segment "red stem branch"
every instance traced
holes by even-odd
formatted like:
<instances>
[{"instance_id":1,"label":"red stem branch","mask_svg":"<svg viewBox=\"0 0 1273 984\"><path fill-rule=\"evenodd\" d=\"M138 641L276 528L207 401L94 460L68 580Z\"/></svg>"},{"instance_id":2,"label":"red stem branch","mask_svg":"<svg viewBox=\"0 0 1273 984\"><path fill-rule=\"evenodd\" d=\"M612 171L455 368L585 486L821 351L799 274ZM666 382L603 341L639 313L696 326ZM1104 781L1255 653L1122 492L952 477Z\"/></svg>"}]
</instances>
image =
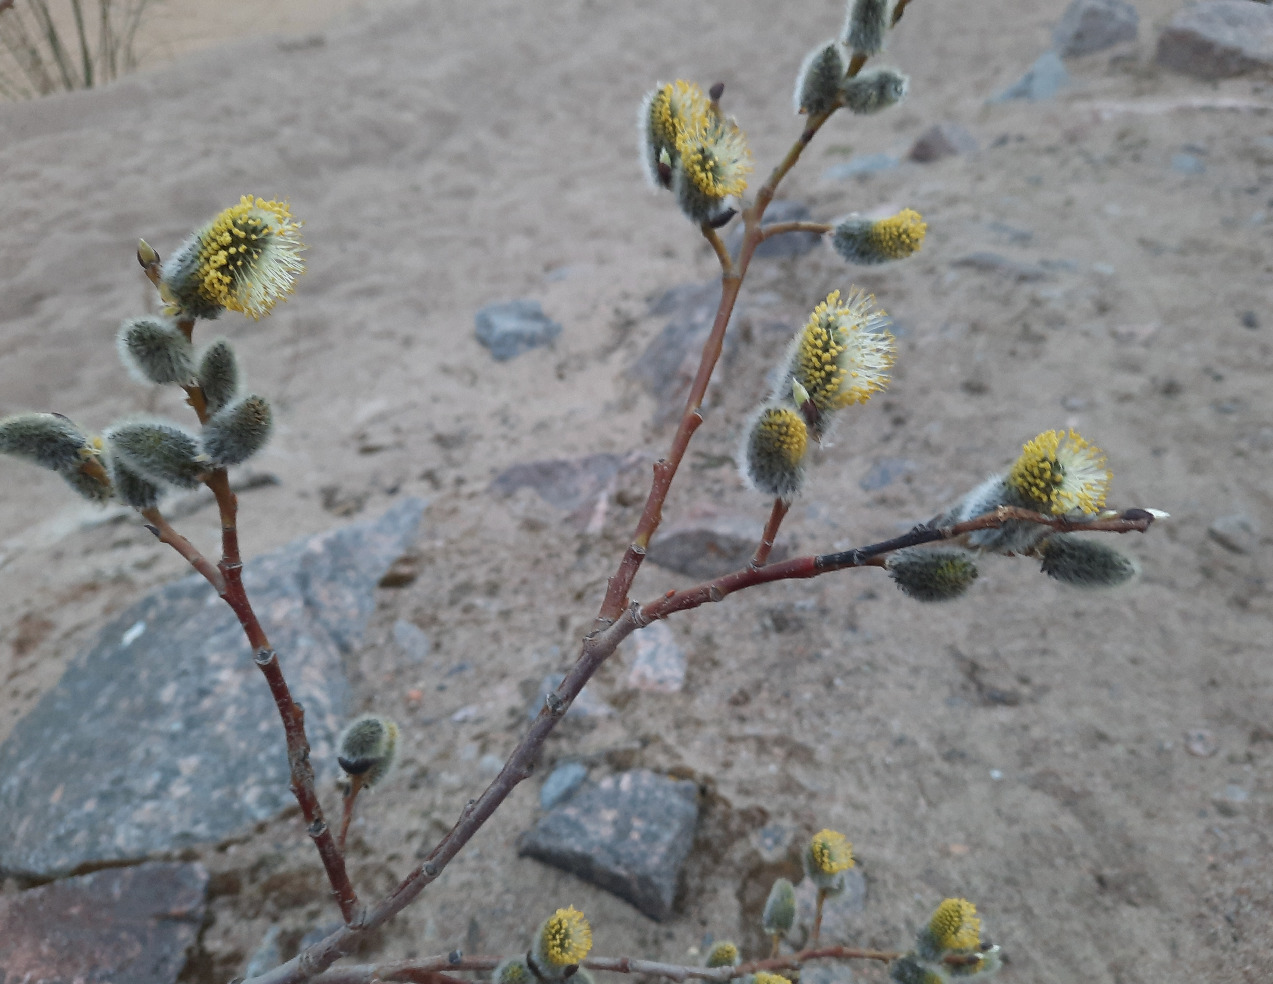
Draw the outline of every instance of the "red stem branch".
<instances>
[{"instance_id":1,"label":"red stem branch","mask_svg":"<svg viewBox=\"0 0 1273 984\"><path fill-rule=\"evenodd\" d=\"M770 516L766 523L762 536L751 562L752 567L763 567L767 562L780 526L789 509L789 503L780 498L776 498Z\"/></svg>"}]
</instances>

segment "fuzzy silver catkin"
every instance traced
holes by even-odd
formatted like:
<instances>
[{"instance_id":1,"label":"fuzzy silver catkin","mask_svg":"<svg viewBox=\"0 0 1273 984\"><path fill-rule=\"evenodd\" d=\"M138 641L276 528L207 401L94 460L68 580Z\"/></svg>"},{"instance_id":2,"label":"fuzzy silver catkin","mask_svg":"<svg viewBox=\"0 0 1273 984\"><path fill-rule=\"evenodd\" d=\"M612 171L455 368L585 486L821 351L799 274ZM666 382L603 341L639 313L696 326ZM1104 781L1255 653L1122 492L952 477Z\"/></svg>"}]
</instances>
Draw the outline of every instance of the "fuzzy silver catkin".
<instances>
[{"instance_id":1,"label":"fuzzy silver catkin","mask_svg":"<svg viewBox=\"0 0 1273 984\"><path fill-rule=\"evenodd\" d=\"M904 99L908 90L909 80L907 76L891 68L878 68L862 72L856 76L845 80L842 87L844 105L853 113L863 115L876 113L895 105Z\"/></svg>"},{"instance_id":2,"label":"fuzzy silver catkin","mask_svg":"<svg viewBox=\"0 0 1273 984\"><path fill-rule=\"evenodd\" d=\"M364 786L370 787L381 781L391 770L397 754L398 724L386 717L369 714L354 719L341 734L338 740L338 761L343 770L351 776L360 777Z\"/></svg>"},{"instance_id":3,"label":"fuzzy silver catkin","mask_svg":"<svg viewBox=\"0 0 1273 984\"><path fill-rule=\"evenodd\" d=\"M891 0L850 0L850 6L845 27L845 43L858 55L874 55L883 49L886 33L890 25Z\"/></svg>"},{"instance_id":4,"label":"fuzzy silver catkin","mask_svg":"<svg viewBox=\"0 0 1273 984\"><path fill-rule=\"evenodd\" d=\"M142 420L113 425L104 435L112 452L122 458L126 466L152 481L187 488L198 488L201 476L212 467L206 456L201 453L198 438L176 425L162 421L150 421Z\"/></svg>"},{"instance_id":5,"label":"fuzzy silver catkin","mask_svg":"<svg viewBox=\"0 0 1273 984\"><path fill-rule=\"evenodd\" d=\"M1096 590L1118 586L1134 578L1138 572L1138 566L1134 560L1107 544L1070 534L1056 534L1045 539L1035 550L1042 560L1041 571L1059 581L1076 587Z\"/></svg>"},{"instance_id":6,"label":"fuzzy silver catkin","mask_svg":"<svg viewBox=\"0 0 1273 984\"><path fill-rule=\"evenodd\" d=\"M775 881L767 898L762 914L762 928L767 935L772 936L786 933L794 923L796 912L796 900L794 886L788 879L780 878Z\"/></svg>"},{"instance_id":7,"label":"fuzzy silver catkin","mask_svg":"<svg viewBox=\"0 0 1273 984\"><path fill-rule=\"evenodd\" d=\"M84 453L89 444L88 437L70 420L60 414L31 412L16 415L0 420L0 452L25 459L39 466L64 473L77 470L84 460Z\"/></svg>"},{"instance_id":8,"label":"fuzzy silver catkin","mask_svg":"<svg viewBox=\"0 0 1273 984\"><path fill-rule=\"evenodd\" d=\"M192 348L188 339L177 327L173 319L160 316L145 316L124 321L117 334L117 349L121 362L133 377L141 383L178 384L187 382L193 374Z\"/></svg>"},{"instance_id":9,"label":"fuzzy silver catkin","mask_svg":"<svg viewBox=\"0 0 1273 984\"><path fill-rule=\"evenodd\" d=\"M259 396L251 395L223 409L206 422L203 432L203 448L209 459L218 466L228 466L242 463L258 452L267 443L272 431L272 413L268 402Z\"/></svg>"},{"instance_id":10,"label":"fuzzy silver catkin","mask_svg":"<svg viewBox=\"0 0 1273 984\"><path fill-rule=\"evenodd\" d=\"M793 99L795 112L813 115L822 113L832 108L838 99L840 87L845 77L847 65L841 45L835 41L829 41L807 53L799 71Z\"/></svg>"},{"instance_id":11,"label":"fuzzy silver catkin","mask_svg":"<svg viewBox=\"0 0 1273 984\"><path fill-rule=\"evenodd\" d=\"M220 303L209 300L204 291L201 273L202 264L200 254L203 243L202 232L196 232L173 254L161 266L161 279L167 291L180 307L183 314L189 317L211 320L216 318L224 309Z\"/></svg>"},{"instance_id":12,"label":"fuzzy silver catkin","mask_svg":"<svg viewBox=\"0 0 1273 984\"><path fill-rule=\"evenodd\" d=\"M120 455L110 455L108 468L116 497L127 505L139 511L157 507L163 492L163 488L129 468Z\"/></svg>"},{"instance_id":13,"label":"fuzzy silver catkin","mask_svg":"<svg viewBox=\"0 0 1273 984\"><path fill-rule=\"evenodd\" d=\"M236 397L240 383L240 375L236 357L230 343L225 339L218 339L211 343L201 354L197 374L197 380L203 392L209 413L215 414L229 404Z\"/></svg>"},{"instance_id":14,"label":"fuzzy silver catkin","mask_svg":"<svg viewBox=\"0 0 1273 984\"><path fill-rule=\"evenodd\" d=\"M955 548L907 548L892 553L886 563L887 571L900 590L913 599L924 602L937 602L951 600L962 595L978 576L979 572L975 559L969 551Z\"/></svg>"}]
</instances>

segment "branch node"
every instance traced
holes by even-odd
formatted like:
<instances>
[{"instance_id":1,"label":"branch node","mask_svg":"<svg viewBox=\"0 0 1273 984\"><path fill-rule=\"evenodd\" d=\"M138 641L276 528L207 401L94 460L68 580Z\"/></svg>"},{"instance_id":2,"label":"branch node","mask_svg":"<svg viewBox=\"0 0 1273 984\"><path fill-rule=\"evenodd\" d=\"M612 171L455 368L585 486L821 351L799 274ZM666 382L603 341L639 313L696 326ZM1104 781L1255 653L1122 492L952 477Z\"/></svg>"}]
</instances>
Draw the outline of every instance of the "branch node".
<instances>
[{"instance_id":1,"label":"branch node","mask_svg":"<svg viewBox=\"0 0 1273 984\"><path fill-rule=\"evenodd\" d=\"M447 960L450 965L453 966L459 965L463 959L463 951L457 948L449 952L447 956Z\"/></svg>"},{"instance_id":2,"label":"branch node","mask_svg":"<svg viewBox=\"0 0 1273 984\"><path fill-rule=\"evenodd\" d=\"M327 824L323 819L317 818L308 826L307 831L308 835L313 839L317 839L323 836L327 830Z\"/></svg>"},{"instance_id":3,"label":"branch node","mask_svg":"<svg viewBox=\"0 0 1273 984\"><path fill-rule=\"evenodd\" d=\"M254 662L260 667L267 667L275 658L275 651L268 648L263 648L254 653Z\"/></svg>"},{"instance_id":4,"label":"branch node","mask_svg":"<svg viewBox=\"0 0 1273 984\"><path fill-rule=\"evenodd\" d=\"M426 876L431 878L436 876L439 871L438 865L431 860L424 862L422 870Z\"/></svg>"},{"instance_id":5,"label":"branch node","mask_svg":"<svg viewBox=\"0 0 1273 984\"><path fill-rule=\"evenodd\" d=\"M550 713L555 717L560 717L564 714L566 707L566 702L554 691L545 695L545 704Z\"/></svg>"}]
</instances>

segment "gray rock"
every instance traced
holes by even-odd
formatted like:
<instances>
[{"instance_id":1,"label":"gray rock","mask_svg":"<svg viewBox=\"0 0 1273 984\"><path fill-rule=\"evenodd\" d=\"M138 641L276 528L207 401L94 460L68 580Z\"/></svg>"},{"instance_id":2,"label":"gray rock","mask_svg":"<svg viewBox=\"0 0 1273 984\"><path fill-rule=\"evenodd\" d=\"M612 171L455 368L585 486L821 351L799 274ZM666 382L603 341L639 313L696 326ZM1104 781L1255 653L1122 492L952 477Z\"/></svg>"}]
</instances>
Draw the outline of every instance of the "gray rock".
<instances>
[{"instance_id":1,"label":"gray rock","mask_svg":"<svg viewBox=\"0 0 1273 984\"><path fill-rule=\"evenodd\" d=\"M497 361L507 361L531 349L547 345L554 341L563 328L560 324L549 319L544 313L540 302L524 299L487 305L477 312L475 318L477 340L488 349Z\"/></svg>"},{"instance_id":2,"label":"gray rock","mask_svg":"<svg viewBox=\"0 0 1273 984\"><path fill-rule=\"evenodd\" d=\"M891 170L901 165L900 159L892 154L884 153L878 153L855 158L826 168L821 175L824 180L841 180L857 177L865 177Z\"/></svg>"},{"instance_id":3,"label":"gray rock","mask_svg":"<svg viewBox=\"0 0 1273 984\"><path fill-rule=\"evenodd\" d=\"M623 644L626 651L634 654L627 680L628 686L639 690L664 693L675 693L683 689L686 675L686 654L677 642L674 634L667 622L659 620L634 632Z\"/></svg>"},{"instance_id":4,"label":"gray rock","mask_svg":"<svg viewBox=\"0 0 1273 984\"><path fill-rule=\"evenodd\" d=\"M21 720L0 749L0 872L41 879L64 875L88 864L127 862L233 836L293 805L285 746L276 708L233 614L200 576L192 575L157 590L107 623L93 644L71 660L61 681ZM292 693L304 705L314 764L324 781L335 776L334 738L345 718L348 688L342 661L360 641L374 606L376 581L412 540L424 503L412 498L400 503L375 522L364 522L302 540L246 563L244 583L284 667Z\"/></svg>"},{"instance_id":5,"label":"gray rock","mask_svg":"<svg viewBox=\"0 0 1273 984\"><path fill-rule=\"evenodd\" d=\"M1053 51L1048 51L1039 57L1018 81L990 100L991 103L1018 100L1043 101L1052 99L1069 82L1069 75L1059 55Z\"/></svg>"},{"instance_id":6,"label":"gray rock","mask_svg":"<svg viewBox=\"0 0 1273 984\"><path fill-rule=\"evenodd\" d=\"M599 533L608 503L624 481L638 476L644 478L648 475L649 459L643 453L634 451L624 455L600 453L572 459L550 459L516 464L500 473L492 482L489 488L494 495L508 496L523 488L533 489L548 505L567 513L574 525Z\"/></svg>"},{"instance_id":7,"label":"gray rock","mask_svg":"<svg viewBox=\"0 0 1273 984\"><path fill-rule=\"evenodd\" d=\"M947 121L935 123L921 134L912 145L907 154L908 159L921 163L930 163L952 156L975 152L978 145L975 137L965 128L958 123Z\"/></svg>"},{"instance_id":8,"label":"gray rock","mask_svg":"<svg viewBox=\"0 0 1273 984\"><path fill-rule=\"evenodd\" d=\"M623 898L652 919L661 921L670 918L680 872L691 847L698 816L698 790L692 782L669 779L643 769L608 777L594 785L586 786L543 818L520 840L519 853L558 867Z\"/></svg>"},{"instance_id":9,"label":"gray rock","mask_svg":"<svg viewBox=\"0 0 1273 984\"><path fill-rule=\"evenodd\" d=\"M658 404L653 423L661 425L678 418L683 410L686 397L698 367L702 348L709 335L719 305L721 291L719 279L702 284L685 284L670 289L650 304L650 315L671 316L670 320L627 371L628 375L654 397ZM728 331L725 336L720 368L726 371L736 349L738 331ZM736 304L732 319L736 324L743 315L743 308ZM714 377L718 379L726 373L719 370Z\"/></svg>"},{"instance_id":10,"label":"gray rock","mask_svg":"<svg viewBox=\"0 0 1273 984\"><path fill-rule=\"evenodd\" d=\"M788 855L795 836L795 830L791 827L778 823L771 823L752 833L751 840L762 860L769 864L785 859Z\"/></svg>"},{"instance_id":11,"label":"gray rock","mask_svg":"<svg viewBox=\"0 0 1273 984\"><path fill-rule=\"evenodd\" d=\"M747 565L753 556L763 531L763 522L755 517L722 512L709 505L701 505L688 510L682 519L660 530L648 548L647 560L667 568L701 580L714 578ZM786 559L790 552L780 539L771 551L770 562Z\"/></svg>"},{"instance_id":12,"label":"gray rock","mask_svg":"<svg viewBox=\"0 0 1273 984\"><path fill-rule=\"evenodd\" d=\"M1068 57L1080 56L1103 50L1125 42L1135 41L1138 31L1139 17L1134 7L1125 0L1072 0L1053 32L1053 47L1060 55Z\"/></svg>"},{"instance_id":13,"label":"gray rock","mask_svg":"<svg viewBox=\"0 0 1273 984\"><path fill-rule=\"evenodd\" d=\"M1258 531L1251 519L1243 514L1230 514L1215 518L1208 527L1208 533L1212 540L1231 552L1242 554L1250 553L1258 542Z\"/></svg>"},{"instance_id":14,"label":"gray rock","mask_svg":"<svg viewBox=\"0 0 1273 984\"><path fill-rule=\"evenodd\" d=\"M614 707L595 695L590 685L585 685L566 712L566 719L606 717L615 713ZM547 696L558 688L564 679L565 674L557 673L546 676L541 683L538 697L529 709L529 717L533 720L544 706Z\"/></svg>"},{"instance_id":15,"label":"gray rock","mask_svg":"<svg viewBox=\"0 0 1273 984\"><path fill-rule=\"evenodd\" d=\"M909 459L897 458L886 458L875 462L867 473L859 482L860 487L867 492L876 491L886 487L899 478L911 473L917 468L916 464Z\"/></svg>"},{"instance_id":16,"label":"gray rock","mask_svg":"<svg viewBox=\"0 0 1273 984\"><path fill-rule=\"evenodd\" d=\"M1273 67L1273 6L1248 0L1211 0L1183 8L1159 35L1156 53L1157 62L1167 68L1202 79L1219 79Z\"/></svg>"},{"instance_id":17,"label":"gray rock","mask_svg":"<svg viewBox=\"0 0 1273 984\"><path fill-rule=\"evenodd\" d=\"M399 618L393 625L393 638L403 653L408 663L417 665L426 662L431 650L431 642L429 636L415 624Z\"/></svg>"},{"instance_id":18,"label":"gray rock","mask_svg":"<svg viewBox=\"0 0 1273 984\"><path fill-rule=\"evenodd\" d=\"M244 966L242 974L242 978L251 978L261 975L282 963L281 944L282 927L276 924L267 930L256 950L252 954Z\"/></svg>"},{"instance_id":19,"label":"gray rock","mask_svg":"<svg viewBox=\"0 0 1273 984\"><path fill-rule=\"evenodd\" d=\"M557 765L545 780L540 792L540 807L548 811L572 795L587 780L588 768L579 762L567 762Z\"/></svg>"},{"instance_id":20,"label":"gray rock","mask_svg":"<svg viewBox=\"0 0 1273 984\"><path fill-rule=\"evenodd\" d=\"M1202 159L1194 154L1182 152L1173 155L1170 162L1171 169L1177 173L1192 176L1204 174L1206 170L1206 166Z\"/></svg>"},{"instance_id":21,"label":"gray rock","mask_svg":"<svg viewBox=\"0 0 1273 984\"><path fill-rule=\"evenodd\" d=\"M861 936L861 923L856 917L865 909L867 889L866 882L860 868L855 867L845 871L845 891L839 895L824 902L820 941L823 945L848 944ZM817 887L806 877L796 887L797 915L792 929L788 934L788 939L798 949L805 946L811 934L816 910Z\"/></svg>"},{"instance_id":22,"label":"gray rock","mask_svg":"<svg viewBox=\"0 0 1273 984\"><path fill-rule=\"evenodd\" d=\"M186 963L186 952L196 940L204 915L208 873L198 864L156 862L125 868L112 868L0 897L0 980L66 984L173 984Z\"/></svg>"},{"instance_id":23,"label":"gray rock","mask_svg":"<svg viewBox=\"0 0 1273 984\"><path fill-rule=\"evenodd\" d=\"M773 237L760 243L753 255L757 258L771 259L778 258L794 258L810 252L820 244L822 238L819 234L810 232L796 232ZM762 223L762 227L776 223L812 221L812 215L808 207L802 203L785 199L781 199L772 202L767 208ZM736 222L727 240L730 251L736 253L741 243L743 232L742 224Z\"/></svg>"},{"instance_id":24,"label":"gray rock","mask_svg":"<svg viewBox=\"0 0 1273 984\"><path fill-rule=\"evenodd\" d=\"M1020 262L990 251L979 251L951 260L951 266L969 268L984 272L1000 274L1022 282L1042 280L1048 276L1047 271L1038 265Z\"/></svg>"}]
</instances>

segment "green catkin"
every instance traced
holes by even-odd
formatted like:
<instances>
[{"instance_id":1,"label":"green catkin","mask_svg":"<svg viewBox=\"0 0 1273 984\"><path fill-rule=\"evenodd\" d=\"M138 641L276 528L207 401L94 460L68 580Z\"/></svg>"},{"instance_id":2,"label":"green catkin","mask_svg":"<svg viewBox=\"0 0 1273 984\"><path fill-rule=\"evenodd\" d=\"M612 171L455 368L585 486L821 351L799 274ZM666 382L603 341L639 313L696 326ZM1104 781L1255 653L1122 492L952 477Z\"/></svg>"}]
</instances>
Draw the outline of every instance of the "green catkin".
<instances>
[{"instance_id":1,"label":"green catkin","mask_svg":"<svg viewBox=\"0 0 1273 984\"><path fill-rule=\"evenodd\" d=\"M1116 549L1106 544L1070 534L1056 534L1042 541L1035 550L1042 560L1041 571L1057 580L1076 587L1096 590L1118 586L1132 579L1138 572L1136 562Z\"/></svg>"},{"instance_id":2,"label":"green catkin","mask_svg":"<svg viewBox=\"0 0 1273 984\"><path fill-rule=\"evenodd\" d=\"M923 602L937 602L951 600L962 595L977 577L979 572L971 552L956 548L908 548L894 552L886 561L886 569L900 590L913 599Z\"/></svg>"},{"instance_id":3,"label":"green catkin","mask_svg":"<svg viewBox=\"0 0 1273 984\"><path fill-rule=\"evenodd\" d=\"M775 881L767 898L762 914L762 926L765 933L770 936L781 935L789 931L794 923L796 912L796 900L794 886L788 879L780 878Z\"/></svg>"},{"instance_id":4,"label":"green catkin","mask_svg":"<svg viewBox=\"0 0 1273 984\"><path fill-rule=\"evenodd\" d=\"M927 227L919 213L911 209L904 209L897 214L884 219L874 220L852 217L839 221L830 240L833 249L848 262L866 265L873 265L907 258L919 250L925 238Z\"/></svg>"},{"instance_id":5,"label":"green catkin","mask_svg":"<svg viewBox=\"0 0 1273 984\"><path fill-rule=\"evenodd\" d=\"M873 55L882 50L889 25L890 0L850 0L851 4L845 29L845 43L858 55Z\"/></svg>"},{"instance_id":6,"label":"green catkin","mask_svg":"<svg viewBox=\"0 0 1273 984\"><path fill-rule=\"evenodd\" d=\"M370 787L382 780L391 770L396 757L399 730L397 724L387 717L369 714L353 719L338 738L338 762L347 775L360 777L363 786Z\"/></svg>"},{"instance_id":7,"label":"green catkin","mask_svg":"<svg viewBox=\"0 0 1273 984\"><path fill-rule=\"evenodd\" d=\"M841 88L844 105L852 112L860 115L877 113L898 103L904 99L908 90L909 80L907 76L891 68L880 68L862 72L856 76L845 80Z\"/></svg>"},{"instance_id":8,"label":"green catkin","mask_svg":"<svg viewBox=\"0 0 1273 984\"><path fill-rule=\"evenodd\" d=\"M908 954L896 960L890 965L889 972L890 979L898 984L947 984L947 980L936 971L924 966L914 954Z\"/></svg>"},{"instance_id":9,"label":"green catkin","mask_svg":"<svg viewBox=\"0 0 1273 984\"><path fill-rule=\"evenodd\" d=\"M826 112L835 106L838 99L841 84L844 80L847 68L842 46L835 40L814 49L806 56L798 74L794 97L795 112L814 115Z\"/></svg>"},{"instance_id":10,"label":"green catkin","mask_svg":"<svg viewBox=\"0 0 1273 984\"><path fill-rule=\"evenodd\" d=\"M60 414L35 412L13 415L0 421L0 452L24 459L45 468L64 473L77 472L80 466L94 451L87 435L70 420Z\"/></svg>"},{"instance_id":11,"label":"green catkin","mask_svg":"<svg viewBox=\"0 0 1273 984\"><path fill-rule=\"evenodd\" d=\"M113 489L111 485L94 475L84 471L75 470L61 472L62 476L73 490L86 499L97 504L103 504L109 501L113 495Z\"/></svg>"},{"instance_id":12,"label":"green catkin","mask_svg":"<svg viewBox=\"0 0 1273 984\"><path fill-rule=\"evenodd\" d=\"M147 316L124 321L117 334L117 350L123 366L140 382L159 384L187 383L193 374L191 343L177 327L173 319L160 316Z\"/></svg>"},{"instance_id":13,"label":"green catkin","mask_svg":"<svg viewBox=\"0 0 1273 984\"><path fill-rule=\"evenodd\" d=\"M500 961L492 973L491 984L534 984L534 979L524 959L520 956L506 958Z\"/></svg>"},{"instance_id":14,"label":"green catkin","mask_svg":"<svg viewBox=\"0 0 1273 984\"><path fill-rule=\"evenodd\" d=\"M715 968L729 966L734 966L739 962L740 954L738 946L731 941L723 940L715 943L708 952L705 965L709 968Z\"/></svg>"},{"instance_id":15,"label":"green catkin","mask_svg":"<svg viewBox=\"0 0 1273 984\"><path fill-rule=\"evenodd\" d=\"M240 376L233 348L227 340L219 339L210 344L201 354L197 372L197 380L204 394L208 412L214 414L229 404L237 394L240 383Z\"/></svg>"},{"instance_id":16,"label":"green catkin","mask_svg":"<svg viewBox=\"0 0 1273 984\"><path fill-rule=\"evenodd\" d=\"M201 476L213 468L206 455L200 452L198 438L176 425L160 421L139 421L112 426L105 435L112 452L119 455L128 467L152 481L187 488L197 488L201 483Z\"/></svg>"},{"instance_id":17,"label":"green catkin","mask_svg":"<svg viewBox=\"0 0 1273 984\"><path fill-rule=\"evenodd\" d=\"M163 491L161 486L138 474L127 466L119 455L111 455L109 462L109 470L116 497L127 505L139 511L157 507Z\"/></svg>"},{"instance_id":18,"label":"green catkin","mask_svg":"<svg viewBox=\"0 0 1273 984\"><path fill-rule=\"evenodd\" d=\"M542 923L536 932L531 954L533 971L540 980L558 981L567 978L569 969L577 966L590 952L592 941L591 927L582 913L571 906L557 911Z\"/></svg>"},{"instance_id":19,"label":"green catkin","mask_svg":"<svg viewBox=\"0 0 1273 984\"><path fill-rule=\"evenodd\" d=\"M268 402L258 396L249 396L216 413L204 426L203 446L208 458L218 466L228 466L242 463L255 454L268 442L272 429L272 414Z\"/></svg>"}]
</instances>

